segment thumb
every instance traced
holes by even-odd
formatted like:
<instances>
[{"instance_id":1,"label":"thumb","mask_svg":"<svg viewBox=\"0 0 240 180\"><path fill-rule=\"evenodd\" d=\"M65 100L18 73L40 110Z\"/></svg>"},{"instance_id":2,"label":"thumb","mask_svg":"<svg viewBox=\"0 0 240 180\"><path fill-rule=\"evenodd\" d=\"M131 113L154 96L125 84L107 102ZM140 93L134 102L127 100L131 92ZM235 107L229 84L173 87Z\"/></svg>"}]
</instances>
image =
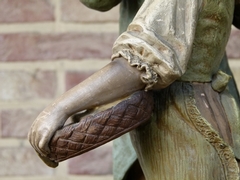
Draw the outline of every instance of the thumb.
<instances>
[{"instance_id":1,"label":"thumb","mask_svg":"<svg viewBox=\"0 0 240 180\"><path fill-rule=\"evenodd\" d=\"M48 157L45 157L41 155L38 153L38 155L44 163L50 167L55 168L58 166L58 163L49 159Z\"/></svg>"}]
</instances>

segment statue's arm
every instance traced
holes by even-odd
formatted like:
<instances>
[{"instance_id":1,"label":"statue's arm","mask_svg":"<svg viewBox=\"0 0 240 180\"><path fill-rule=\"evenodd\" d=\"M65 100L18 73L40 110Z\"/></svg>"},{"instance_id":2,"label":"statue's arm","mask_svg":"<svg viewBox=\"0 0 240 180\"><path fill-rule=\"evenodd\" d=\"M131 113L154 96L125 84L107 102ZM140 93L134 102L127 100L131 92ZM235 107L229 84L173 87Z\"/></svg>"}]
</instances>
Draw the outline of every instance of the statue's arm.
<instances>
[{"instance_id":1,"label":"statue's arm","mask_svg":"<svg viewBox=\"0 0 240 180\"><path fill-rule=\"evenodd\" d=\"M49 151L48 144L56 130L60 129L71 115L79 111L91 108L95 106L113 101L124 96L129 95L138 90L143 89L160 89L166 87L179 77L180 77L184 70L190 53L194 36L194 29L196 22L198 8L198 4L193 3L201 0L191 1L193 0L187 0L180 4L178 0L172 0L172 6L168 6L170 0L162 0L162 2L146 0L133 21L126 33L121 36L116 42L114 49L113 61L105 67L72 89L65 93L44 109L33 123L28 136L31 144L41 156L45 156ZM180 19L176 18L180 15L174 12L177 8L181 16L186 16L186 18ZM169 13L169 17L163 15ZM184 33L181 31L188 30ZM189 21L183 21L184 19Z\"/></svg>"},{"instance_id":2,"label":"statue's arm","mask_svg":"<svg viewBox=\"0 0 240 180\"><path fill-rule=\"evenodd\" d=\"M113 58L118 57L123 57L128 60L130 64L146 70L146 76L141 77L143 81L147 84L147 89L157 85L159 89L167 87L169 85L184 74L186 70L189 58L192 52L193 43L195 36L195 32L198 20L198 16L201 11L202 4L202 0L187 0L183 1L175 0L163 0L159 1L155 0L145 0L132 22L128 27L127 31L120 35L113 47Z\"/></svg>"},{"instance_id":3,"label":"statue's arm","mask_svg":"<svg viewBox=\"0 0 240 180\"><path fill-rule=\"evenodd\" d=\"M41 112L34 122L30 129L28 137L31 144L40 156L45 156L49 151L48 144L55 131L61 128L69 117L74 114L74 113L116 100L122 97L129 95L138 90L144 89L145 85L140 79L140 75L145 72L137 70L135 67L130 67L126 60L120 58L112 62L91 76L81 83L65 93L54 101Z\"/></svg>"},{"instance_id":4,"label":"statue's arm","mask_svg":"<svg viewBox=\"0 0 240 180\"><path fill-rule=\"evenodd\" d=\"M109 10L121 2L121 0L80 0L83 4L92 9L98 10L101 11L107 11Z\"/></svg>"}]
</instances>

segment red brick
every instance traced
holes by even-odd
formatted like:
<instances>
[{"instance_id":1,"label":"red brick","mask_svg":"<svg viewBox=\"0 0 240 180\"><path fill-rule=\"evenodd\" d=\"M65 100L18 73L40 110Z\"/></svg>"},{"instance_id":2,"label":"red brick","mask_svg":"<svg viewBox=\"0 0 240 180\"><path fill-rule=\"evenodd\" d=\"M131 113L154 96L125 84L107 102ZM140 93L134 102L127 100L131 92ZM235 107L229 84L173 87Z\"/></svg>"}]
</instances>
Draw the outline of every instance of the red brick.
<instances>
[{"instance_id":1,"label":"red brick","mask_svg":"<svg viewBox=\"0 0 240 180\"><path fill-rule=\"evenodd\" d=\"M2 122L0 123L2 123L0 127L3 129L1 131L3 139L4 138L14 137L19 138L27 138L27 135L30 128L33 122L37 116L42 110L44 108L39 108L41 109L18 109L2 110L2 113L0 113L0 118Z\"/></svg>"},{"instance_id":2,"label":"red brick","mask_svg":"<svg viewBox=\"0 0 240 180\"><path fill-rule=\"evenodd\" d=\"M30 22L49 21L53 21L54 19L54 8L50 2L49 0L1 0L0 3L0 22L4 23L23 22Z\"/></svg>"},{"instance_id":3,"label":"red brick","mask_svg":"<svg viewBox=\"0 0 240 180\"><path fill-rule=\"evenodd\" d=\"M111 147L107 146L102 146L98 148L81 155L77 157L73 158L69 160L69 173L72 174L77 175L75 174L96 175L103 175L112 174L112 151Z\"/></svg>"},{"instance_id":4,"label":"red brick","mask_svg":"<svg viewBox=\"0 0 240 180\"><path fill-rule=\"evenodd\" d=\"M55 97L57 89L57 80L56 73L53 71L43 71L37 70L33 72L17 71L0 71L0 80L1 84L0 93L0 101L22 100L27 100L40 98L42 99L47 98L51 98Z\"/></svg>"},{"instance_id":5,"label":"red brick","mask_svg":"<svg viewBox=\"0 0 240 180\"><path fill-rule=\"evenodd\" d=\"M239 30L235 28L233 28L231 32L230 38L226 48L228 57L232 59L239 59L240 57L240 30Z\"/></svg>"},{"instance_id":6,"label":"red brick","mask_svg":"<svg viewBox=\"0 0 240 180\"><path fill-rule=\"evenodd\" d=\"M19 147L13 147L5 148L1 147L0 150L0 160L1 158L0 165L0 177L3 176L11 176L38 175L53 175L54 173L54 169L52 169L45 165L34 151L33 148Z\"/></svg>"},{"instance_id":7,"label":"red brick","mask_svg":"<svg viewBox=\"0 0 240 180\"><path fill-rule=\"evenodd\" d=\"M66 90L68 90L73 87L80 83L81 82L94 73L93 71L87 72L82 72L70 71L72 72L67 72L66 75Z\"/></svg>"},{"instance_id":8,"label":"red brick","mask_svg":"<svg viewBox=\"0 0 240 180\"><path fill-rule=\"evenodd\" d=\"M71 59L94 58L110 58L112 51L112 47L113 43L117 37L117 34L113 33L100 33L96 34L90 33L85 33L51 34L27 33L22 33L18 34L4 34L0 35L0 61L21 61L61 59L66 58Z\"/></svg>"},{"instance_id":9,"label":"red brick","mask_svg":"<svg viewBox=\"0 0 240 180\"><path fill-rule=\"evenodd\" d=\"M69 22L118 22L119 18L119 6L118 6L114 8L109 11L105 12L101 12L94 10L90 9L82 4L79 0L62 0L61 3L62 17L60 18L64 21Z\"/></svg>"}]
</instances>

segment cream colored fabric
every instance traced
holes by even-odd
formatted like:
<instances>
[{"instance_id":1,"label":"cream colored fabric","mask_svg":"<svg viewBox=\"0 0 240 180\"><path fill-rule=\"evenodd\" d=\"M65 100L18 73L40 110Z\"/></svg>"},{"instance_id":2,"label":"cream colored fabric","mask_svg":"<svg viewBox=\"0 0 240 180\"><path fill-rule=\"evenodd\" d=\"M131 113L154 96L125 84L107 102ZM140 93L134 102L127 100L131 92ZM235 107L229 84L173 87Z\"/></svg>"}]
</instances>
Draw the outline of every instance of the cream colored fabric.
<instances>
[{"instance_id":1,"label":"cream colored fabric","mask_svg":"<svg viewBox=\"0 0 240 180\"><path fill-rule=\"evenodd\" d=\"M147 180L239 180L239 169L231 147L225 142L221 136L208 121L208 120L217 118L220 113L214 108L216 104L220 105L218 99L220 95L211 88L211 83L197 83L173 82L169 87L155 93L155 112L152 117L151 122L131 132L132 142L136 150L139 161L145 176ZM208 111L212 113L212 117L204 118L203 111ZM202 99L202 94L211 100L209 101ZM226 95L230 95L227 91ZM216 123L222 123L220 121Z\"/></svg>"},{"instance_id":2,"label":"cream colored fabric","mask_svg":"<svg viewBox=\"0 0 240 180\"><path fill-rule=\"evenodd\" d=\"M202 0L186 0L182 1L176 0L162 0L158 1L154 0L146 0L143 4L132 22L129 26L126 32L123 33L116 41L113 48L113 59L121 56L127 59L132 66L137 66L140 70L145 69L146 73L142 75L143 82L147 84L146 89L151 88L154 84L158 83L160 88L164 88L183 75L186 70L187 65L191 52L199 13L201 8Z\"/></svg>"},{"instance_id":3,"label":"cream colored fabric","mask_svg":"<svg viewBox=\"0 0 240 180\"><path fill-rule=\"evenodd\" d=\"M212 76L218 72L220 63L224 55L225 48L231 28L234 6L234 0L216 0L218 1L200 0L146 0L128 28L116 41L113 48L113 54L112 59L121 56L128 60L132 66L136 66L141 70L145 70L147 74L143 74L142 79L147 85L145 89L151 89L154 85L158 85L159 89L166 87L176 80L194 82L208 82L212 81ZM131 143L126 137L124 141L115 141L117 145L118 156L114 156L114 162L118 162L114 164L114 180L122 179L127 168L132 164L132 160L135 156L135 152L126 155L125 151L126 147L131 147ZM209 173L202 174L198 177L206 176L201 179L223 179L222 175L221 163L217 164L213 161L208 159L205 155L211 149L203 136L199 136L199 142L207 143L199 147L208 147L203 149L203 158L207 163L202 163L203 169ZM236 108L236 114L229 116L231 126L233 133L234 145L233 149L236 157L238 157L239 147L239 131L236 125L239 125L239 112ZM187 137L189 128L179 127L180 123L175 121L182 116L176 109L166 108L165 111L170 113L167 123L172 123L182 133ZM178 138L178 134L176 129L163 129L163 131L159 131L160 135L153 133L153 137L165 140L163 136L164 132L168 130ZM212 162L214 162L212 168L219 170L218 178L206 178L209 174L211 177L211 169L205 165ZM163 154L166 159L161 162L162 172L166 168L170 168L164 163L168 160L179 156L174 153L170 158L167 154ZM229 97L223 98L225 104L229 104L229 108L224 107L230 114L234 102L230 102ZM127 157L131 157L131 162L125 165L124 171L122 171L119 161L124 162ZM182 178L179 178L178 173L173 173L173 169L169 169L173 176L177 177L174 179L187 179L188 174L184 173ZM183 165L176 164L178 168L185 168L183 173L189 170ZM131 11L126 0L124 0L125 8ZM154 174L159 175L165 179L163 173L155 173L160 171L156 170ZM180 109L185 110L185 104L181 100L182 104ZM153 154L149 153L147 154L154 157L150 160L159 158ZM199 166L195 166L197 173L201 173ZM159 99L165 98L165 94L159 94ZM173 99L177 97L178 93L170 95ZM180 117L176 117L170 118L173 114ZM191 132L197 136L200 135L196 132ZM216 156L217 160L216 154L213 150L212 156ZM184 146L191 145L187 143L183 143ZM185 126L184 119L181 125ZM171 140L166 142L171 145ZM174 150L167 151L171 154ZM152 146L146 145L146 149ZM159 117L158 122L163 120ZM160 148L168 147L164 145ZM120 11L124 14L124 10ZM182 90L180 85L179 90ZM156 179L161 179L157 176ZM197 148L198 151L202 149ZM141 151L141 148L137 150Z\"/></svg>"}]
</instances>

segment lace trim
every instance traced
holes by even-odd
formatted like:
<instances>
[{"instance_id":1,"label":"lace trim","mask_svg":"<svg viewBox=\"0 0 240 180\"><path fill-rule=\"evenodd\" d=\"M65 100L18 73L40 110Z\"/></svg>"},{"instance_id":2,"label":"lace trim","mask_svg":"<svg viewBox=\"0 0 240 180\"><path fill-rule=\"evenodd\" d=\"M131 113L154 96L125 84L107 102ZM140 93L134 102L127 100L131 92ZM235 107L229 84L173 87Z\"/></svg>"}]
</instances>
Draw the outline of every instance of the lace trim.
<instances>
[{"instance_id":1,"label":"lace trim","mask_svg":"<svg viewBox=\"0 0 240 180\"><path fill-rule=\"evenodd\" d=\"M129 63L131 66L136 66L138 70L144 70L147 72L141 75L141 79L146 85L145 90L149 90L150 89L156 84L158 80L158 76L156 72L152 69L150 65L142 60L139 56L135 55L130 51L132 50L123 50L119 52L118 53L113 55L112 58L113 59L117 57L122 57L126 59Z\"/></svg>"},{"instance_id":2,"label":"lace trim","mask_svg":"<svg viewBox=\"0 0 240 180\"><path fill-rule=\"evenodd\" d=\"M194 98L193 91L189 90L192 88L186 88L185 94L186 92L188 95L184 97L190 97L186 99L186 105L188 114L190 119L195 127L215 149L217 152L224 168L225 175L227 180L239 180L239 170L238 165L233 152L231 148L220 138L218 134L211 126L207 121L207 120L202 117L198 109L197 110L196 102Z\"/></svg>"}]
</instances>

